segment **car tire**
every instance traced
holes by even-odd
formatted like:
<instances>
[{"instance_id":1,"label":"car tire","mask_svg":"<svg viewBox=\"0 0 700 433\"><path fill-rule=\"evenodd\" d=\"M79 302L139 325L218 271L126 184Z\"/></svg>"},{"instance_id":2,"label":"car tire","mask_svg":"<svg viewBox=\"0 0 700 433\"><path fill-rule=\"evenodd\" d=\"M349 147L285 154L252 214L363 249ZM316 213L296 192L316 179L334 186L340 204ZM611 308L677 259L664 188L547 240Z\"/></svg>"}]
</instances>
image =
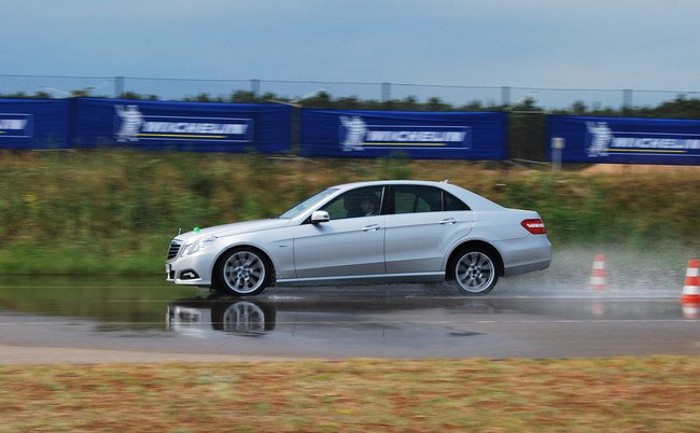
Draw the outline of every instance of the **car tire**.
<instances>
[{"instance_id":1,"label":"car tire","mask_svg":"<svg viewBox=\"0 0 700 433\"><path fill-rule=\"evenodd\" d=\"M484 295L490 292L495 287L499 277L498 264L494 253L483 247L476 246L461 249L453 258L450 262L450 274L454 279L454 283L459 294L473 296Z\"/></svg>"},{"instance_id":2,"label":"car tire","mask_svg":"<svg viewBox=\"0 0 700 433\"><path fill-rule=\"evenodd\" d=\"M260 335L274 330L276 323L276 309L274 305L264 302L245 300L237 300L232 302L228 302L219 300L212 304L211 312L212 326L215 330L249 336Z\"/></svg>"},{"instance_id":3,"label":"car tire","mask_svg":"<svg viewBox=\"0 0 700 433\"><path fill-rule=\"evenodd\" d=\"M252 296L260 293L270 284L272 272L272 267L266 256L257 250L249 248L235 248L225 253L219 260L214 270L214 288L221 293L236 296Z\"/></svg>"}]
</instances>

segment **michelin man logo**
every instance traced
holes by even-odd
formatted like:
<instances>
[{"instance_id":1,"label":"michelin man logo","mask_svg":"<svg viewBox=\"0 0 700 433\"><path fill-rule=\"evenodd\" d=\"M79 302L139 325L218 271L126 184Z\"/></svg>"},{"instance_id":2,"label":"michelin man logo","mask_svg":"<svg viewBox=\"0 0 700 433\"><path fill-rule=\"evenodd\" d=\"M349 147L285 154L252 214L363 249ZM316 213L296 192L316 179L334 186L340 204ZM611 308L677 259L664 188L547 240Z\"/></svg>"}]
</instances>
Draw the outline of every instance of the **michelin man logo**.
<instances>
[{"instance_id":1,"label":"michelin man logo","mask_svg":"<svg viewBox=\"0 0 700 433\"><path fill-rule=\"evenodd\" d=\"M363 150L363 145L368 129L366 124L360 116L354 116L350 117L344 116L340 116L341 123L346 129L346 133L344 141L342 143L342 147L344 151Z\"/></svg>"},{"instance_id":2,"label":"michelin man logo","mask_svg":"<svg viewBox=\"0 0 700 433\"><path fill-rule=\"evenodd\" d=\"M115 109L118 115L121 119L121 125L117 134L117 141L122 142L134 142L139 140L138 136L144 120L143 116L137 105L128 105L125 107L121 105L116 105Z\"/></svg>"},{"instance_id":3,"label":"michelin man logo","mask_svg":"<svg viewBox=\"0 0 700 433\"><path fill-rule=\"evenodd\" d=\"M591 143L588 149L588 156L590 157L607 156L610 143L614 137L611 130L606 122L586 122L588 132L592 135Z\"/></svg>"}]
</instances>

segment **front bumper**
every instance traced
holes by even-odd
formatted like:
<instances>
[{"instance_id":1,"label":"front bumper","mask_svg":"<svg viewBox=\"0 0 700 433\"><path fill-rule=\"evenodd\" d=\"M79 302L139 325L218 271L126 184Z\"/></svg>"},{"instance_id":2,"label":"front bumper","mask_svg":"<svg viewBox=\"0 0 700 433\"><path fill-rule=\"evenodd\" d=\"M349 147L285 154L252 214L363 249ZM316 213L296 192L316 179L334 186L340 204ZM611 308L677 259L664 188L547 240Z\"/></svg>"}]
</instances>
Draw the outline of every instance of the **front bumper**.
<instances>
[{"instance_id":1,"label":"front bumper","mask_svg":"<svg viewBox=\"0 0 700 433\"><path fill-rule=\"evenodd\" d=\"M168 260L165 265L166 281L181 285L185 285L203 287L210 287L212 283L211 280L212 271L216 258L209 254L205 252L184 256L180 255L179 252L175 254L175 257Z\"/></svg>"},{"instance_id":2,"label":"front bumper","mask_svg":"<svg viewBox=\"0 0 700 433\"><path fill-rule=\"evenodd\" d=\"M186 285L202 287L211 287L211 275L203 275L197 269L183 264L176 261L170 263L166 263L166 281L181 285Z\"/></svg>"}]
</instances>

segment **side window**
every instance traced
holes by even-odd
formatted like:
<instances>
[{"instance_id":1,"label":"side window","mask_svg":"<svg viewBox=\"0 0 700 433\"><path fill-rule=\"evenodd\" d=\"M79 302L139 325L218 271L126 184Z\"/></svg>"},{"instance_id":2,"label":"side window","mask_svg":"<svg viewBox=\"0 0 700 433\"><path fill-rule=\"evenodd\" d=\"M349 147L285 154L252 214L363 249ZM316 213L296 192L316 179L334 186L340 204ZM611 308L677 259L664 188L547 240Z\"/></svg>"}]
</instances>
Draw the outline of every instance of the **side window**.
<instances>
[{"instance_id":1,"label":"side window","mask_svg":"<svg viewBox=\"0 0 700 433\"><path fill-rule=\"evenodd\" d=\"M452 195L446 192L443 192L443 205L445 211L462 211L462 210L466 211L471 210L466 204Z\"/></svg>"},{"instance_id":2,"label":"side window","mask_svg":"<svg viewBox=\"0 0 700 433\"><path fill-rule=\"evenodd\" d=\"M376 215L380 214L380 208L382 193L382 186L372 187L361 188L346 192L324 206L321 210L328 212L331 220Z\"/></svg>"},{"instance_id":3,"label":"side window","mask_svg":"<svg viewBox=\"0 0 700 433\"><path fill-rule=\"evenodd\" d=\"M430 212L442 211L442 190L436 188L424 186L407 186L396 186L394 194L395 200L395 214L405 213Z\"/></svg>"},{"instance_id":4,"label":"side window","mask_svg":"<svg viewBox=\"0 0 700 433\"><path fill-rule=\"evenodd\" d=\"M396 186L394 190L394 202L396 214L405 213L432 212L448 211L471 210L468 206L452 195L438 188L426 186Z\"/></svg>"}]
</instances>

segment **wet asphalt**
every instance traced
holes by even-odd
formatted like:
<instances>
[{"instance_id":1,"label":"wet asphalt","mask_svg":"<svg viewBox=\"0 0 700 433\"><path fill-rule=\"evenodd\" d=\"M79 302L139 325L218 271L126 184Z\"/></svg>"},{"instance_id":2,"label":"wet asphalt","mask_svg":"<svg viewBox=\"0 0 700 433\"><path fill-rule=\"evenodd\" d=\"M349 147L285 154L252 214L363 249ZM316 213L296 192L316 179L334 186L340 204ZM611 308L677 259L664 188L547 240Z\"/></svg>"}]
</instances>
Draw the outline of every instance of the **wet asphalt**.
<instances>
[{"instance_id":1,"label":"wet asphalt","mask_svg":"<svg viewBox=\"0 0 700 433\"><path fill-rule=\"evenodd\" d=\"M190 288L177 288L157 280L79 281L49 279L40 281L25 278L7 281L0 286L0 363L214 361L248 360L382 358L409 359L446 358L558 358L659 355L700 355L700 307L680 303L680 291L673 287L596 291L556 281L543 285L536 279L504 280L490 296L463 297L442 286L307 287L273 288L254 298L223 297Z\"/></svg>"}]
</instances>

